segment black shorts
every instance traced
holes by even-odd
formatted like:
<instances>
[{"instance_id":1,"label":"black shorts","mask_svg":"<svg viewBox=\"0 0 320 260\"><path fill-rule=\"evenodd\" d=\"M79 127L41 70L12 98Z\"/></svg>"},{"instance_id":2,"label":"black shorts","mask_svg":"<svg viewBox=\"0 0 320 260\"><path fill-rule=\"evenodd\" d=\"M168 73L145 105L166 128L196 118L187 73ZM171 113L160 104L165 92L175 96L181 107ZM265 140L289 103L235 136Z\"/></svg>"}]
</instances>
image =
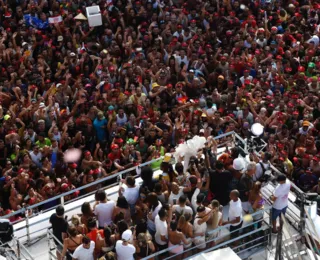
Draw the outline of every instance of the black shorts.
<instances>
[{"instance_id":1,"label":"black shorts","mask_svg":"<svg viewBox=\"0 0 320 260\"><path fill-rule=\"evenodd\" d=\"M163 245L161 245L157 244L158 250L158 252L168 248L168 245L167 244ZM164 252L163 254L165 254ZM162 254L161 253L161 255L162 255Z\"/></svg>"},{"instance_id":2,"label":"black shorts","mask_svg":"<svg viewBox=\"0 0 320 260\"><path fill-rule=\"evenodd\" d=\"M239 231L242 226L243 222L242 220L241 223L236 226L232 226L231 224L230 229L230 235L231 239L235 238L239 236Z\"/></svg>"}]
</instances>

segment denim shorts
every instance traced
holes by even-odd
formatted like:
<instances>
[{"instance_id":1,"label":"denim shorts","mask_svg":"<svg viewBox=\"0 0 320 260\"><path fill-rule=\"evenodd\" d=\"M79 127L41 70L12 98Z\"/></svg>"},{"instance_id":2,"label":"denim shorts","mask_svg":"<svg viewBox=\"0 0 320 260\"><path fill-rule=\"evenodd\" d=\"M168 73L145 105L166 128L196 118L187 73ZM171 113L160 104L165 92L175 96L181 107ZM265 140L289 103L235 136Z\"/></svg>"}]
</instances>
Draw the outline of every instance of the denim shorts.
<instances>
[{"instance_id":1,"label":"denim shorts","mask_svg":"<svg viewBox=\"0 0 320 260\"><path fill-rule=\"evenodd\" d=\"M284 208L280 210L273 208L272 209L272 220L275 220L279 217L281 213L284 215L285 215L287 208L286 206L285 208Z\"/></svg>"}]
</instances>

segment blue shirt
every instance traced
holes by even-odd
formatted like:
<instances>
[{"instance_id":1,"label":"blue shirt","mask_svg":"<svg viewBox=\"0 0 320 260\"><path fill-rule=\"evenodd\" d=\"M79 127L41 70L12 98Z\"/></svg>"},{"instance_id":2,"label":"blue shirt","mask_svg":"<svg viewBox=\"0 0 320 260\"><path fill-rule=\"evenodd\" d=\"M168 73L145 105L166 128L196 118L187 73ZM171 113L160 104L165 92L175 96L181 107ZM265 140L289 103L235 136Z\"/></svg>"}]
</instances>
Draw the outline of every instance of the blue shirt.
<instances>
[{"instance_id":1,"label":"blue shirt","mask_svg":"<svg viewBox=\"0 0 320 260\"><path fill-rule=\"evenodd\" d=\"M95 128L98 140L98 141L102 141L106 139L106 128L105 130L104 126L107 126L107 120L105 118L101 120L100 120L97 118L96 118L93 123L94 128Z\"/></svg>"}]
</instances>

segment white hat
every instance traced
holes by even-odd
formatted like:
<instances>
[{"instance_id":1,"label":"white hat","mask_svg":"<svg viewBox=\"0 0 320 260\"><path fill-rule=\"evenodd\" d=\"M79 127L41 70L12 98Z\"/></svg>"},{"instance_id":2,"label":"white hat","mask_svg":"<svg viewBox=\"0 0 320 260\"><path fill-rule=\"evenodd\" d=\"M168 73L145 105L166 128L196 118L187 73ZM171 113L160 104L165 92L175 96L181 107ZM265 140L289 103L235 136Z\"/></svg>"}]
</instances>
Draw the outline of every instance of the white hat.
<instances>
[{"instance_id":1,"label":"white hat","mask_svg":"<svg viewBox=\"0 0 320 260\"><path fill-rule=\"evenodd\" d=\"M44 108L45 106L45 105L42 101L39 105L39 108Z\"/></svg>"},{"instance_id":2,"label":"white hat","mask_svg":"<svg viewBox=\"0 0 320 260\"><path fill-rule=\"evenodd\" d=\"M56 86L56 88L58 88L63 84L60 83L59 82Z\"/></svg>"},{"instance_id":3,"label":"white hat","mask_svg":"<svg viewBox=\"0 0 320 260\"><path fill-rule=\"evenodd\" d=\"M245 164L242 158L236 158L233 162L233 168L238 171L240 171L244 169L245 168Z\"/></svg>"},{"instance_id":4,"label":"white hat","mask_svg":"<svg viewBox=\"0 0 320 260\"><path fill-rule=\"evenodd\" d=\"M61 36L58 36L58 41L63 41L63 36L59 35Z\"/></svg>"},{"instance_id":5,"label":"white hat","mask_svg":"<svg viewBox=\"0 0 320 260\"><path fill-rule=\"evenodd\" d=\"M200 129L199 133L204 133L206 131L204 129Z\"/></svg>"},{"instance_id":6,"label":"white hat","mask_svg":"<svg viewBox=\"0 0 320 260\"><path fill-rule=\"evenodd\" d=\"M132 231L129 229L128 229L122 233L122 240L127 241L129 241L132 237Z\"/></svg>"},{"instance_id":7,"label":"white hat","mask_svg":"<svg viewBox=\"0 0 320 260\"><path fill-rule=\"evenodd\" d=\"M73 52L71 52L70 55L72 57L76 56L77 55Z\"/></svg>"},{"instance_id":8,"label":"white hat","mask_svg":"<svg viewBox=\"0 0 320 260\"><path fill-rule=\"evenodd\" d=\"M26 45L28 45L28 43L27 42L23 42L22 45L22 47Z\"/></svg>"}]
</instances>

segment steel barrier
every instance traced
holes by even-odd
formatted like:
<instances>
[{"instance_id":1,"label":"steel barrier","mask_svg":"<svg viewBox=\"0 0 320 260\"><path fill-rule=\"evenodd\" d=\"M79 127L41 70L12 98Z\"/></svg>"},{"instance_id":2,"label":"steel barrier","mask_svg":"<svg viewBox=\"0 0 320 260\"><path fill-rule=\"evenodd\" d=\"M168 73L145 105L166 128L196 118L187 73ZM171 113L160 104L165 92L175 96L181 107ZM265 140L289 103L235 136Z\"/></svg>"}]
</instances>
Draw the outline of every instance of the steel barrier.
<instances>
[{"instance_id":1,"label":"steel barrier","mask_svg":"<svg viewBox=\"0 0 320 260\"><path fill-rule=\"evenodd\" d=\"M261 234L262 230L264 233L267 229L267 233L262 236L256 237L243 243L242 242L240 246L236 246L231 249L235 250L239 254L244 253L245 251L257 246L267 244L270 242L271 236L271 231L272 225L270 221L271 210L272 208L271 206L267 206L262 210L258 211L252 214L250 214L252 217L260 215L262 211L268 215L258 220L241 227L238 231L232 231L225 235L216 237L206 241L207 242L192 247L184 249L183 252L166 257L164 259L172 259L181 256L185 259L190 259L191 257L185 257L184 255L189 252L191 253L193 258L197 255L219 249L235 242L241 239L250 238L250 236L255 235ZM227 240L201 251L201 252L193 254L197 250L199 245L206 245L206 247L212 243L224 238L228 238L230 234L236 232L242 234L235 238ZM180 245L176 245L169 248L162 250L151 255L147 257L143 258L143 260L147 260L169 252ZM215 229L208 232L209 235L223 230L230 227L230 223L229 225L221 226ZM265 237L265 242L259 242L253 246L249 246L244 249L240 248L255 242L257 242ZM266 224L259 228L255 228L257 223L262 223ZM246 230L251 227L252 231L246 232Z\"/></svg>"}]
</instances>

